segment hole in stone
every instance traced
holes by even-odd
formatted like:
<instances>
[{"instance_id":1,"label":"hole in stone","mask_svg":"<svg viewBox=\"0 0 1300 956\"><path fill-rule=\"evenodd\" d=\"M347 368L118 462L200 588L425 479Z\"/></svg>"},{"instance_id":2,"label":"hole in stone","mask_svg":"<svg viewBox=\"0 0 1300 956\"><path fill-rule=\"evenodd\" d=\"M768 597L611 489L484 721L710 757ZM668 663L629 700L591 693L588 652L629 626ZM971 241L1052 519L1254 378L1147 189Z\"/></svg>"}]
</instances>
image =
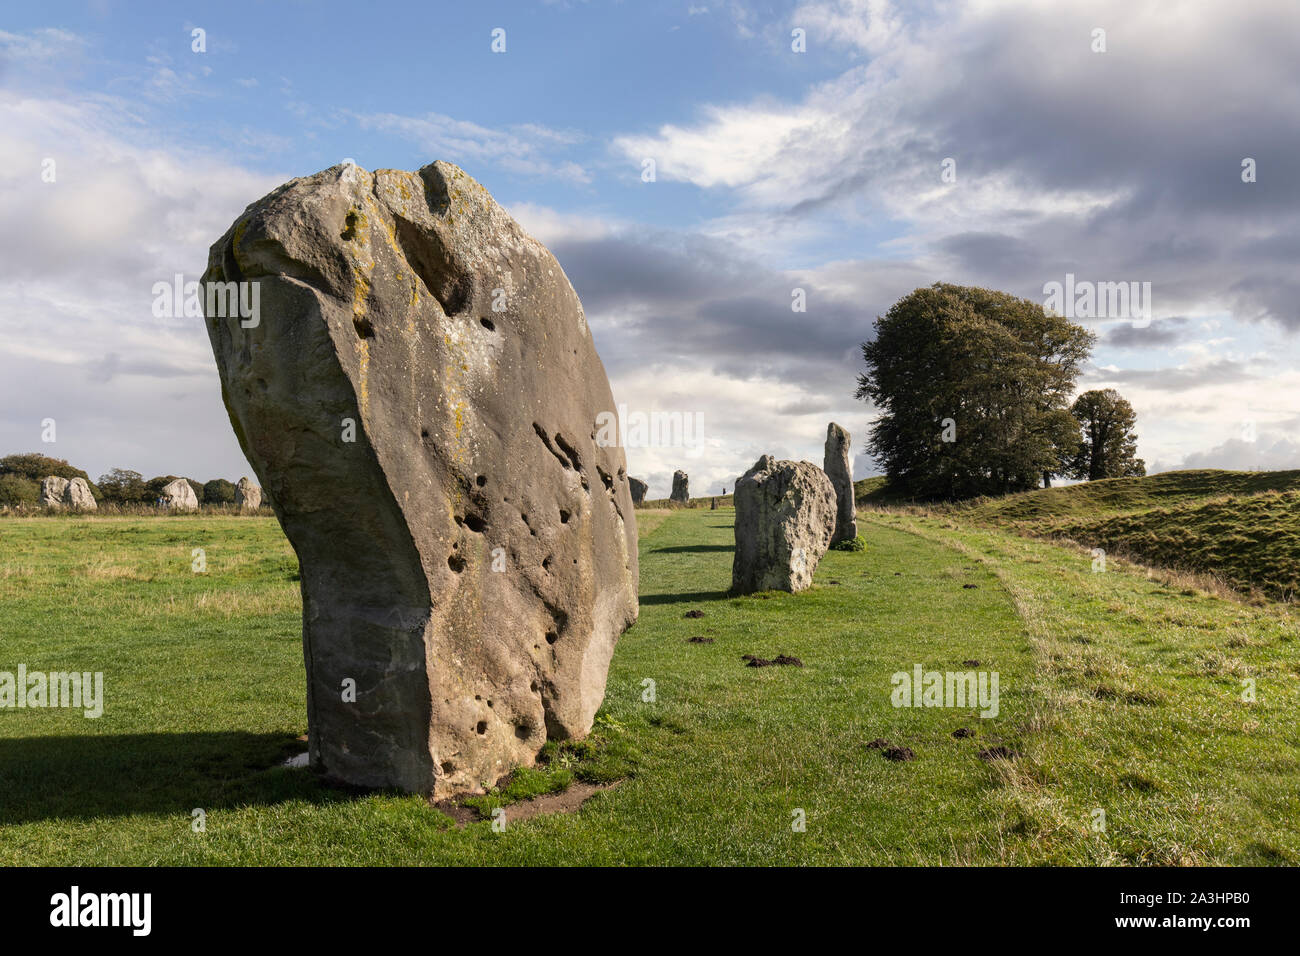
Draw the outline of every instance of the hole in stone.
<instances>
[{"instance_id":1,"label":"hole in stone","mask_svg":"<svg viewBox=\"0 0 1300 956\"><path fill-rule=\"evenodd\" d=\"M446 761L441 764L441 768L444 774L450 775L454 772L455 768L454 764L450 761Z\"/></svg>"},{"instance_id":2,"label":"hole in stone","mask_svg":"<svg viewBox=\"0 0 1300 956\"><path fill-rule=\"evenodd\" d=\"M539 691L539 686L538 682L534 680L530 684L530 690L535 693Z\"/></svg>"},{"instance_id":3,"label":"hole in stone","mask_svg":"<svg viewBox=\"0 0 1300 956\"><path fill-rule=\"evenodd\" d=\"M546 640L548 644L555 644L558 639L558 634L555 632L547 632L546 636Z\"/></svg>"},{"instance_id":4,"label":"hole in stone","mask_svg":"<svg viewBox=\"0 0 1300 956\"><path fill-rule=\"evenodd\" d=\"M487 700L487 705L489 708L493 708L495 703L491 700Z\"/></svg>"},{"instance_id":5,"label":"hole in stone","mask_svg":"<svg viewBox=\"0 0 1300 956\"><path fill-rule=\"evenodd\" d=\"M570 514L568 511L561 509L560 512L560 519L562 523L567 523L570 519Z\"/></svg>"},{"instance_id":6,"label":"hole in stone","mask_svg":"<svg viewBox=\"0 0 1300 956\"><path fill-rule=\"evenodd\" d=\"M486 721L480 721L476 726L476 732L480 735L486 734L487 729L487 725Z\"/></svg>"},{"instance_id":7,"label":"hole in stone","mask_svg":"<svg viewBox=\"0 0 1300 956\"><path fill-rule=\"evenodd\" d=\"M481 695L475 695L475 700L477 701L481 701L482 699Z\"/></svg>"},{"instance_id":8,"label":"hole in stone","mask_svg":"<svg viewBox=\"0 0 1300 956\"><path fill-rule=\"evenodd\" d=\"M495 331L495 326L493 322L488 318L484 317L485 318L480 318L480 322L483 327L489 331Z\"/></svg>"},{"instance_id":9,"label":"hole in stone","mask_svg":"<svg viewBox=\"0 0 1300 956\"><path fill-rule=\"evenodd\" d=\"M485 475L478 475L476 478L476 484L478 487L482 487L486 485L487 479Z\"/></svg>"},{"instance_id":10,"label":"hole in stone","mask_svg":"<svg viewBox=\"0 0 1300 956\"><path fill-rule=\"evenodd\" d=\"M462 573L466 565L465 559L461 556L453 553L448 559L448 564L451 570L457 573Z\"/></svg>"},{"instance_id":11,"label":"hole in stone","mask_svg":"<svg viewBox=\"0 0 1300 956\"><path fill-rule=\"evenodd\" d=\"M531 734L531 726L525 723L516 725L515 732L516 737L521 740L526 740Z\"/></svg>"},{"instance_id":12,"label":"hole in stone","mask_svg":"<svg viewBox=\"0 0 1300 956\"><path fill-rule=\"evenodd\" d=\"M374 329L368 317L358 314L354 314L353 318L354 326L359 337L366 339L374 337Z\"/></svg>"},{"instance_id":13,"label":"hole in stone","mask_svg":"<svg viewBox=\"0 0 1300 956\"><path fill-rule=\"evenodd\" d=\"M486 525L484 520L480 516L471 513L466 515L464 519L464 524L471 530L478 533L482 533L485 529Z\"/></svg>"},{"instance_id":14,"label":"hole in stone","mask_svg":"<svg viewBox=\"0 0 1300 956\"><path fill-rule=\"evenodd\" d=\"M356 210L350 210L345 217L345 228L340 234L341 239L350 241L356 238L356 226L358 222L358 214Z\"/></svg>"},{"instance_id":15,"label":"hole in stone","mask_svg":"<svg viewBox=\"0 0 1300 956\"><path fill-rule=\"evenodd\" d=\"M549 571L552 563L552 558L549 556L543 560L542 565L543 569Z\"/></svg>"}]
</instances>

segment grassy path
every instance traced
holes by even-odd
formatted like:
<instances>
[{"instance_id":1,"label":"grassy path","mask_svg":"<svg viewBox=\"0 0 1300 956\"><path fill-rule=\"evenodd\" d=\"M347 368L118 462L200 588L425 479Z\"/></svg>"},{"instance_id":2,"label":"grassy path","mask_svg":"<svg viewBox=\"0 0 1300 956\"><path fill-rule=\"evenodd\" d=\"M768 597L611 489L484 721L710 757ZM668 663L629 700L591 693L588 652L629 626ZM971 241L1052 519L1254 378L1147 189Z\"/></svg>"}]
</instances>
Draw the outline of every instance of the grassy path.
<instances>
[{"instance_id":1,"label":"grassy path","mask_svg":"<svg viewBox=\"0 0 1300 956\"><path fill-rule=\"evenodd\" d=\"M1087 551L938 519L873 515L880 526L906 530L962 551L998 576L1026 624L1035 658L1032 696L1037 702L1024 738L1026 758L1008 778L1008 790L1020 793L1028 826L1040 833L1040 851L1047 859L1074 859L1076 822L1104 810L1107 830L1090 842L1099 862L1165 864L1295 864L1300 858L1300 675L1295 614L1285 605L1252 607L1186 587L1174 578L1114 559L1099 573Z\"/></svg>"},{"instance_id":2,"label":"grassy path","mask_svg":"<svg viewBox=\"0 0 1300 956\"><path fill-rule=\"evenodd\" d=\"M643 523L641 618L618 645L598 728L633 774L578 812L517 822L498 834L485 822L459 829L416 797L352 796L318 786L309 772L276 766L305 727L295 559L273 520L219 518L0 521L0 668L105 670L106 715L94 721L64 711L0 710L0 863L436 864L441 863L680 863L687 864L1296 861L1296 669L1282 663L1291 633L1284 619L1227 602L1149 594L1155 585L1136 574L1087 575L1087 559L1061 547L914 518L869 516L866 553L829 553L808 593L729 598L732 511L676 510ZM1000 675L1000 714L983 720L974 709L899 709L890 705L891 673L913 669L962 670L972 657ZM1229 693L1239 667L1258 671L1262 702L1247 711ZM878 736L915 750L916 760L895 764L865 745ZM798 656L805 667L747 668L740 657ZM1000 744L1025 754L1021 761L982 761L978 750ZM1094 807L1107 808L1107 833L1088 828ZM207 574L190 571L195 547L206 549ZM206 833L191 831L193 808L207 810ZM951 737L959 726L976 730L973 740ZM1244 644L1212 652L1236 634ZM791 830L799 810L807 829Z\"/></svg>"}]
</instances>

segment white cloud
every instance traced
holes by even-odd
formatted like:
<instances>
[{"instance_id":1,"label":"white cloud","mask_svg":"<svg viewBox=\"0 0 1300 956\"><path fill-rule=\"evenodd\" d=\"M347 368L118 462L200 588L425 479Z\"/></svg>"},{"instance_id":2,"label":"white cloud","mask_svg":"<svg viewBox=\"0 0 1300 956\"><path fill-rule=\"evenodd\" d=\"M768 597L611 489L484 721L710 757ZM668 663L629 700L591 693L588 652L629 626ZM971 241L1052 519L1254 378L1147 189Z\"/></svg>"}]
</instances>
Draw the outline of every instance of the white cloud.
<instances>
[{"instance_id":1,"label":"white cloud","mask_svg":"<svg viewBox=\"0 0 1300 956\"><path fill-rule=\"evenodd\" d=\"M553 151L565 149L583 140L582 134L573 131L552 129L536 124L519 124L498 130L437 113L414 116L382 113L372 115L352 114L362 129L391 133L416 143L434 158L460 162L495 163L508 170L525 175L554 177L585 184L591 182L591 174L575 161L548 155Z\"/></svg>"},{"instance_id":2,"label":"white cloud","mask_svg":"<svg viewBox=\"0 0 1300 956\"><path fill-rule=\"evenodd\" d=\"M245 466L220 402L216 371L201 320L156 320L152 314L152 286L179 273L196 280L206 266L208 245L222 234L247 204L288 177L257 174L200 153L147 146L156 137L115 100L100 97L50 99L0 93L0 202L11 222L23 224L0 235L0 256L7 264L8 281L0 285L0 409L0 448L40 451L74 461L95 475L117 465L157 474L196 469L195 478L230 473ZM42 447L39 426L45 416L57 419L59 442ZM55 182L41 181L44 158L55 159Z\"/></svg>"}]
</instances>

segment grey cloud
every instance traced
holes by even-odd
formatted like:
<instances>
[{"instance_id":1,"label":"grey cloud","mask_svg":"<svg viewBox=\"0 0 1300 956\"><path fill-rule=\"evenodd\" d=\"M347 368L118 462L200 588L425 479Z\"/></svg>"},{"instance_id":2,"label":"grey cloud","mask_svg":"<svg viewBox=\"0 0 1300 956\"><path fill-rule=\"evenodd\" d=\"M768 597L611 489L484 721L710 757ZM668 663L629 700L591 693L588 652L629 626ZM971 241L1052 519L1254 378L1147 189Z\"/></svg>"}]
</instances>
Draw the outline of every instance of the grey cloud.
<instances>
[{"instance_id":1,"label":"grey cloud","mask_svg":"<svg viewBox=\"0 0 1300 956\"><path fill-rule=\"evenodd\" d=\"M860 343L871 336L871 323L890 303L870 296L848 298L733 254L719 241L697 236L671 243L656 233L600 240L559 242L553 249L582 299L609 372L656 363L700 365L736 378L775 373L793 380L812 381L823 387L833 367L845 378L839 391L853 388L849 370ZM793 313L791 291L796 285L807 290L807 312Z\"/></svg>"},{"instance_id":2,"label":"grey cloud","mask_svg":"<svg viewBox=\"0 0 1300 956\"><path fill-rule=\"evenodd\" d=\"M1115 326L1100 337L1100 344L1120 348L1148 348L1176 344L1184 339L1183 333L1191 325L1190 320L1185 317L1170 317L1164 319L1154 320L1148 327L1138 327L1131 323L1123 323Z\"/></svg>"},{"instance_id":3,"label":"grey cloud","mask_svg":"<svg viewBox=\"0 0 1300 956\"><path fill-rule=\"evenodd\" d=\"M85 362L89 380L96 383L107 383L119 376L137 376L153 378L176 378L192 375L193 372L181 366L164 362L135 359L123 360L118 352L110 352L101 358Z\"/></svg>"},{"instance_id":4,"label":"grey cloud","mask_svg":"<svg viewBox=\"0 0 1300 956\"><path fill-rule=\"evenodd\" d=\"M1205 469L1216 468L1234 470L1283 470L1300 469L1300 443L1284 437L1267 437L1262 435L1254 442L1247 442L1241 439L1231 439L1206 451L1188 455L1181 466L1185 469Z\"/></svg>"},{"instance_id":5,"label":"grey cloud","mask_svg":"<svg viewBox=\"0 0 1300 956\"><path fill-rule=\"evenodd\" d=\"M959 176L952 190L999 182L1048 202L1040 209L1004 208L995 212L1001 229L956 231L931 237L931 248L952 281L966 281L1037 297L1043 283L1069 271L1093 279L1152 281L1158 316L1216 303L1250 320L1269 320L1300 330L1300 284L1290 278L1300 243L1300 176L1295 175L1300 148L1300 75L1284 37L1300 32L1300 8L1288 0L1206 8L1163 27L1131 3L1008 8L970 18L957 6L945 22L915 28L915 55L904 55L901 39L879 64L855 68L808 99L812 107L833 112L847 129L841 141L818 148L792 142L770 166L807 170L785 213L851 208L885 189L907 210L906 193L933 190L942 158L955 157ZM1089 210L1051 209L1051 197L1075 192L1106 199ZM1089 50L1090 31L1101 21L1108 27L1108 52L1096 55ZM1240 164L1246 156L1257 162L1257 182L1242 183Z\"/></svg>"},{"instance_id":6,"label":"grey cloud","mask_svg":"<svg viewBox=\"0 0 1300 956\"><path fill-rule=\"evenodd\" d=\"M1197 367L1182 367L1162 369L1115 369L1093 370L1088 377L1121 384L1133 384L1168 392L1180 392L1208 385L1218 385L1257 380L1261 378L1260 371L1248 363L1224 359Z\"/></svg>"}]
</instances>

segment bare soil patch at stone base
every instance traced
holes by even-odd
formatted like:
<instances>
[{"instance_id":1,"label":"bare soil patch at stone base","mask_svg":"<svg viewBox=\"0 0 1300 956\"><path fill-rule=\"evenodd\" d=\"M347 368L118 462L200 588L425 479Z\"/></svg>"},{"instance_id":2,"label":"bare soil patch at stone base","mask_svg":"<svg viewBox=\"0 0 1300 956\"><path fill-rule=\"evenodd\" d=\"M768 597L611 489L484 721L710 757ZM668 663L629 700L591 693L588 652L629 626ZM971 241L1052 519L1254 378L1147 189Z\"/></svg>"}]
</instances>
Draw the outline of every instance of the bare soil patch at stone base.
<instances>
[{"instance_id":1,"label":"bare soil patch at stone base","mask_svg":"<svg viewBox=\"0 0 1300 956\"><path fill-rule=\"evenodd\" d=\"M507 825L530 819L544 814L577 812L590 798L601 792L616 788L622 781L606 784L595 784L576 782L561 792L541 795L517 802L503 807ZM459 829L472 823L484 822L485 818L474 808L466 805L455 797L430 804L436 809L453 819Z\"/></svg>"}]
</instances>

